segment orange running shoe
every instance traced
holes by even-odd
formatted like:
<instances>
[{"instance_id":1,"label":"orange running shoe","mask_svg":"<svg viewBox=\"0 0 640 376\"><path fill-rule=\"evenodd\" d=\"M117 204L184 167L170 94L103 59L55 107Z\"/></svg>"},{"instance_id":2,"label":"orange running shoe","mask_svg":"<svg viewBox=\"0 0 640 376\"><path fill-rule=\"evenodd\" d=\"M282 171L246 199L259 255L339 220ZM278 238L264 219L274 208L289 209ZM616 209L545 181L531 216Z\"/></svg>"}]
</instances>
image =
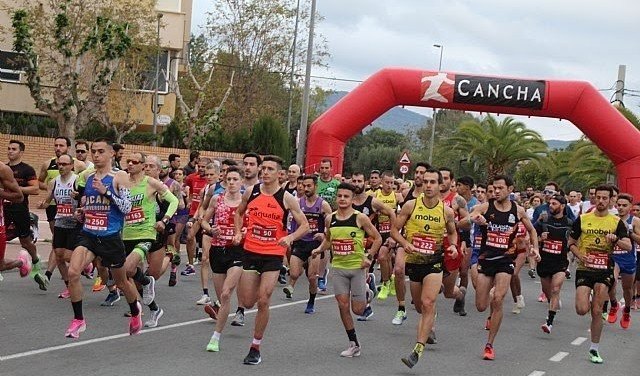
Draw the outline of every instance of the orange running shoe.
<instances>
[{"instance_id":1,"label":"orange running shoe","mask_svg":"<svg viewBox=\"0 0 640 376\"><path fill-rule=\"evenodd\" d=\"M623 312L623 313L622 317L620 321L620 325L623 329L627 329L629 328L631 323L631 319L630 312Z\"/></svg>"},{"instance_id":2,"label":"orange running shoe","mask_svg":"<svg viewBox=\"0 0 640 376\"><path fill-rule=\"evenodd\" d=\"M494 350L491 344L487 343L484 350L483 359L486 360L493 360L495 359L495 355Z\"/></svg>"},{"instance_id":3,"label":"orange running shoe","mask_svg":"<svg viewBox=\"0 0 640 376\"><path fill-rule=\"evenodd\" d=\"M610 308L607 318L607 322L610 323L615 323L617 320L617 313L619 309L619 304L616 304L614 307L613 304Z\"/></svg>"}]
</instances>

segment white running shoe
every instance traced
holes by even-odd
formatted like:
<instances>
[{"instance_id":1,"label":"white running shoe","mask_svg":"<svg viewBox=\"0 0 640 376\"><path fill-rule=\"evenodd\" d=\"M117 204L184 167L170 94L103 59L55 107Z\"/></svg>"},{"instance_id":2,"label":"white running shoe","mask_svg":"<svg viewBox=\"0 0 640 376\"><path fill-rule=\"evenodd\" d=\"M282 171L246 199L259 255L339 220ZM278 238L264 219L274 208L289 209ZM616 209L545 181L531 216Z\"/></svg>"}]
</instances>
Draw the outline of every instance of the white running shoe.
<instances>
[{"instance_id":1,"label":"white running shoe","mask_svg":"<svg viewBox=\"0 0 640 376\"><path fill-rule=\"evenodd\" d=\"M355 342L351 341L350 342L349 347L345 350L341 352L340 356L343 357L347 357L351 358L352 357L356 357L360 356L360 347L355 344Z\"/></svg>"},{"instance_id":2,"label":"white running shoe","mask_svg":"<svg viewBox=\"0 0 640 376\"><path fill-rule=\"evenodd\" d=\"M209 296L207 294L203 294L201 298L198 300L196 302L197 305L202 305L211 304L211 300Z\"/></svg>"}]
</instances>

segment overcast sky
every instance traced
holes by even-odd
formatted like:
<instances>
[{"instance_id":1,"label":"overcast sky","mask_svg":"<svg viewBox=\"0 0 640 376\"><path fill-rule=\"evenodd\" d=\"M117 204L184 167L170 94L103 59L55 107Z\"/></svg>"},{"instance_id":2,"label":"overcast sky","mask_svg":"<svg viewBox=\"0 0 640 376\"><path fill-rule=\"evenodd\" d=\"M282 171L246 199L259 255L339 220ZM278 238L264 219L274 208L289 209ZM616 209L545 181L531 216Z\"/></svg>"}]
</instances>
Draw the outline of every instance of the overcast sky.
<instances>
[{"instance_id":1,"label":"overcast sky","mask_svg":"<svg viewBox=\"0 0 640 376\"><path fill-rule=\"evenodd\" d=\"M637 92L628 92L624 99L625 105L640 115L640 42L637 36L640 30L640 2L632 0L591 1L561 0L516 1L488 0L478 1L446 0L396 0L392 1L372 0L317 0L317 11L326 18L317 26L317 30L326 37L331 56L328 69L314 69L313 75L362 80L386 66L395 66L438 70L440 52L433 44L444 45L442 67L444 71L542 79L571 79L589 81L599 89L611 89L617 79L618 65L627 64L626 88ZM541 133L545 139L574 140L582 134L571 122L552 119L517 117L530 127ZM216 0L194 0L193 32L205 23L205 13ZM316 79L313 83L326 89L351 90L358 84ZM410 108L422 113L431 114L431 109ZM613 90L601 91L608 100L613 94Z\"/></svg>"}]
</instances>

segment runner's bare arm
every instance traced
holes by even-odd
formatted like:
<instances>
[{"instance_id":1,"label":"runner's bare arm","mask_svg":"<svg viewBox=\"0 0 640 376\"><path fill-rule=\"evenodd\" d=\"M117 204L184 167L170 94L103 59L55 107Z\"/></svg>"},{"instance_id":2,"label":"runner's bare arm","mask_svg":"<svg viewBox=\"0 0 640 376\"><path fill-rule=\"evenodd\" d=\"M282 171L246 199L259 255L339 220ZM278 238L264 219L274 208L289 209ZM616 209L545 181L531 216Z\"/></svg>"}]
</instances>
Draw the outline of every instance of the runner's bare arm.
<instances>
[{"instance_id":1,"label":"runner's bare arm","mask_svg":"<svg viewBox=\"0 0 640 376\"><path fill-rule=\"evenodd\" d=\"M616 245L621 249L626 251L630 251L632 249L632 245L631 241L626 224L620 219L619 219L617 227L615 233L608 233L605 237L608 241Z\"/></svg>"},{"instance_id":2,"label":"runner's bare arm","mask_svg":"<svg viewBox=\"0 0 640 376\"><path fill-rule=\"evenodd\" d=\"M377 212L382 213L390 218L391 223L395 222L396 216L396 214L394 210L380 201L379 199L373 198L372 201L372 207L376 213Z\"/></svg>"},{"instance_id":3,"label":"runner's bare arm","mask_svg":"<svg viewBox=\"0 0 640 376\"><path fill-rule=\"evenodd\" d=\"M469 215L465 217L460 219L459 223L462 222L468 222L466 223L472 222L477 224L481 226L486 224L486 220L483 215L485 214L488 209L489 205L488 203L484 203L474 206L474 207Z\"/></svg>"},{"instance_id":4,"label":"runner's bare arm","mask_svg":"<svg viewBox=\"0 0 640 376\"><path fill-rule=\"evenodd\" d=\"M323 240L319 246L313 250L312 251L312 257L315 257L330 248L331 242L330 231L329 231L331 220L331 216L327 216L326 218L325 216L325 235Z\"/></svg>"},{"instance_id":5,"label":"runner's bare arm","mask_svg":"<svg viewBox=\"0 0 640 376\"><path fill-rule=\"evenodd\" d=\"M524 207L517 205L517 212L518 216L527 230L530 239L531 245L529 252L529 256L535 257L537 261L541 261L541 257L539 251L538 237L535 229L524 208Z\"/></svg>"},{"instance_id":6,"label":"runner's bare arm","mask_svg":"<svg viewBox=\"0 0 640 376\"><path fill-rule=\"evenodd\" d=\"M48 184L47 190L47 194L44 200L40 203L39 207L40 209L44 209L48 206L49 206L51 202L54 198L53 194L54 184L54 180L50 180Z\"/></svg>"},{"instance_id":7,"label":"runner's bare arm","mask_svg":"<svg viewBox=\"0 0 640 376\"><path fill-rule=\"evenodd\" d=\"M630 234L630 238L636 243L640 243L640 218L635 217L632 222L632 226L633 228Z\"/></svg>"},{"instance_id":8,"label":"runner's bare arm","mask_svg":"<svg viewBox=\"0 0 640 376\"><path fill-rule=\"evenodd\" d=\"M456 210L459 218L463 218L468 217L469 213L467 209L467 201L460 195L456 195L455 201L457 206ZM458 229L463 230L470 230L471 224L467 221L461 221L457 223Z\"/></svg>"},{"instance_id":9,"label":"runner's bare arm","mask_svg":"<svg viewBox=\"0 0 640 376\"><path fill-rule=\"evenodd\" d=\"M13 203L18 203L22 202L24 197L22 192L20 188L13 175L13 171L6 165L0 162L0 187L3 189L0 189L0 199L4 199Z\"/></svg>"},{"instance_id":10,"label":"runner's bare arm","mask_svg":"<svg viewBox=\"0 0 640 376\"><path fill-rule=\"evenodd\" d=\"M180 184L176 181L173 181L170 188L171 191L176 198L178 198L178 210L181 210L185 208L185 204L184 200L180 199L182 197Z\"/></svg>"},{"instance_id":11,"label":"runner's bare arm","mask_svg":"<svg viewBox=\"0 0 640 376\"><path fill-rule=\"evenodd\" d=\"M151 187L157 194L160 199L170 204L169 205L165 214L162 221L168 221L175 213L178 207L179 202L177 198L163 182L157 179L153 178L149 178L148 182Z\"/></svg>"},{"instance_id":12,"label":"runner's bare arm","mask_svg":"<svg viewBox=\"0 0 640 376\"><path fill-rule=\"evenodd\" d=\"M300 207L299 202L295 197L288 192L285 192L283 200L286 208L288 209L297 223L298 227L296 231L284 237L284 238L279 241L283 245L289 246L294 241L299 239L303 236L309 232L309 226L308 221L306 217L302 211Z\"/></svg>"},{"instance_id":13,"label":"runner's bare arm","mask_svg":"<svg viewBox=\"0 0 640 376\"><path fill-rule=\"evenodd\" d=\"M74 158L74 170L76 174L78 174L87 169L87 168L86 164L82 161L81 161L76 158Z\"/></svg>"},{"instance_id":14,"label":"runner's bare arm","mask_svg":"<svg viewBox=\"0 0 640 376\"><path fill-rule=\"evenodd\" d=\"M366 232L367 236L373 239L369 254L373 256L377 254L378 251L382 244L382 237L369 218L369 217L362 213L359 213L356 219L358 225Z\"/></svg>"},{"instance_id":15,"label":"runner's bare arm","mask_svg":"<svg viewBox=\"0 0 640 376\"><path fill-rule=\"evenodd\" d=\"M47 170L49 163L50 162L46 161L41 165L39 176L38 174L38 178L39 186L40 190L47 190L47 186L45 183L47 176Z\"/></svg>"},{"instance_id":16,"label":"runner's bare arm","mask_svg":"<svg viewBox=\"0 0 640 376\"><path fill-rule=\"evenodd\" d=\"M327 201L323 200L321 211L324 216L325 220L328 216L330 219L332 212L331 207ZM314 235L314 240L322 241L325 236L325 233L318 232L318 233Z\"/></svg>"},{"instance_id":17,"label":"runner's bare arm","mask_svg":"<svg viewBox=\"0 0 640 376\"><path fill-rule=\"evenodd\" d=\"M409 253L412 253L414 250L413 246L402 236L401 231L404 227L416 204L416 200L414 198L413 200L407 201L402 207L395 220L392 225L391 232L391 237L401 246Z\"/></svg>"},{"instance_id":18,"label":"runner's bare arm","mask_svg":"<svg viewBox=\"0 0 640 376\"><path fill-rule=\"evenodd\" d=\"M245 213L247 208L247 204L254 186L250 186L252 187L247 187L247 189L242 196L242 199L234 215L234 236L233 243L238 246L241 243L243 234L242 235L242 231L243 217Z\"/></svg>"},{"instance_id":19,"label":"runner's bare arm","mask_svg":"<svg viewBox=\"0 0 640 376\"><path fill-rule=\"evenodd\" d=\"M210 233L212 232L212 228L210 224L211 219L214 217L216 205L210 205L206 210L203 217L201 221L201 227L204 233L209 234L207 235L214 236ZM218 199L218 195L214 196L214 201L215 203Z\"/></svg>"},{"instance_id":20,"label":"runner's bare arm","mask_svg":"<svg viewBox=\"0 0 640 376\"><path fill-rule=\"evenodd\" d=\"M449 247L445 251L450 254L453 259L457 258L458 256L457 244L458 240L458 234L455 221L455 215L453 209L445 207L445 222L447 233L448 238L450 243Z\"/></svg>"}]
</instances>

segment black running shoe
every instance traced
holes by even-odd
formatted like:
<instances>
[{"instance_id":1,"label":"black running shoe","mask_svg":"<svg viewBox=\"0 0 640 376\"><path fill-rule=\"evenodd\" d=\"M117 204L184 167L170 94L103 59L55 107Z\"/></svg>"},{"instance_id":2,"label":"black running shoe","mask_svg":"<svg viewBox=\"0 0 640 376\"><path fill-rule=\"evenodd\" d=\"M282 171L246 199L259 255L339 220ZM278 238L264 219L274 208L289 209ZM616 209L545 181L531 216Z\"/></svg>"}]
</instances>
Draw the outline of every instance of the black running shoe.
<instances>
[{"instance_id":1,"label":"black running shoe","mask_svg":"<svg viewBox=\"0 0 640 376\"><path fill-rule=\"evenodd\" d=\"M169 279L168 286L175 286L177 282L177 273L175 272L170 272L170 277Z\"/></svg>"},{"instance_id":2,"label":"black running shoe","mask_svg":"<svg viewBox=\"0 0 640 376\"><path fill-rule=\"evenodd\" d=\"M403 358L401 359L402 361L407 367L412 368L416 365L419 359L419 355L414 351L412 351L410 355L406 358Z\"/></svg>"},{"instance_id":3,"label":"black running shoe","mask_svg":"<svg viewBox=\"0 0 640 376\"><path fill-rule=\"evenodd\" d=\"M257 365L261 363L261 359L260 352L254 348L252 347L251 347L248 354L244 359L243 363L247 365Z\"/></svg>"}]
</instances>

